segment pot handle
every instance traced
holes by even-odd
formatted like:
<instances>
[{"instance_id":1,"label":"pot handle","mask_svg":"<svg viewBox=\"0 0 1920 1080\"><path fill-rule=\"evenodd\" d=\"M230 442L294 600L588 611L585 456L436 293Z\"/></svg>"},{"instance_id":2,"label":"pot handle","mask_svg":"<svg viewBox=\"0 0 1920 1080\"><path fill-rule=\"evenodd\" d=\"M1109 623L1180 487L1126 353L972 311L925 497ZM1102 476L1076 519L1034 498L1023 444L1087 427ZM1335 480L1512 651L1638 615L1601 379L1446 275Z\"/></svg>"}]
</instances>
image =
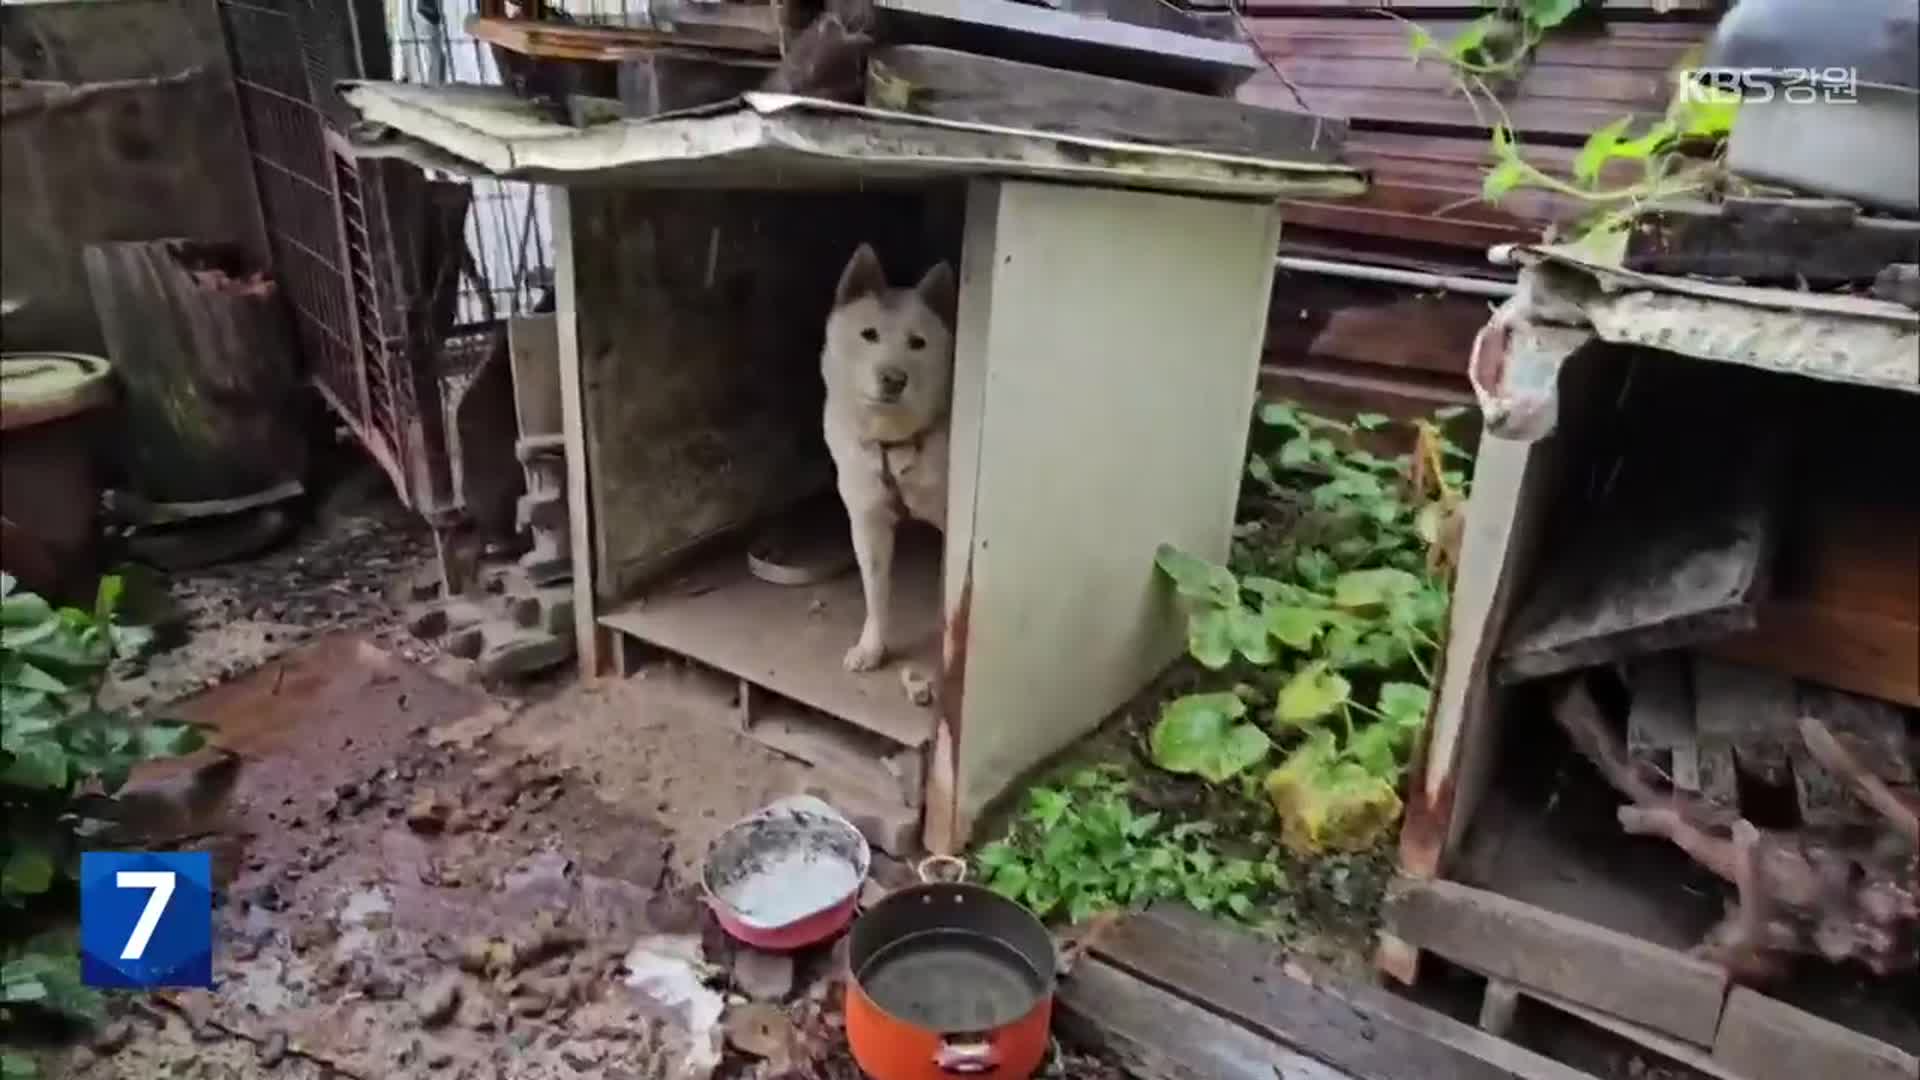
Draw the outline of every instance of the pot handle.
<instances>
[{"instance_id":1,"label":"pot handle","mask_svg":"<svg viewBox=\"0 0 1920 1080\"><path fill-rule=\"evenodd\" d=\"M930 855L921 861L916 868L920 880L924 883L958 883L964 881L967 874L967 865L964 859L950 855Z\"/></svg>"},{"instance_id":2,"label":"pot handle","mask_svg":"<svg viewBox=\"0 0 1920 1080\"><path fill-rule=\"evenodd\" d=\"M990 1041L980 1041L961 1043L943 1042L934 1054L934 1063L942 1072L961 1075L985 1073L996 1069L1000 1063L998 1051Z\"/></svg>"}]
</instances>

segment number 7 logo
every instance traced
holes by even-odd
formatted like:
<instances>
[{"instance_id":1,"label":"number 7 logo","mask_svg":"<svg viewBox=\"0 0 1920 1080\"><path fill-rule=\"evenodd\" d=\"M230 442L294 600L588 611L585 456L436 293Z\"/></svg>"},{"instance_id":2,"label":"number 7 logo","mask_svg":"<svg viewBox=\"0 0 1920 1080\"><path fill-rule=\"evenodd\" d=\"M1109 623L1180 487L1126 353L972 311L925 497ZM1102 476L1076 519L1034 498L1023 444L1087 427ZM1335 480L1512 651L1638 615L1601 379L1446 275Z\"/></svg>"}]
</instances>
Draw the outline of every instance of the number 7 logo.
<instances>
[{"instance_id":1,"label":"number 7 logo","mask_svg":"<svg viewBox=\"0 0 1920 1080\"><path fill-rule=\"evenodd\" d=\"M126 943L119 956L123 960L137 961L143 958L153 934L159 923L175 890L176 874L171 871L137 871L123 870L116 873L116 886L122 889L148 889L152 890Z\"/></svg>"},{"instance_id":2,"label":"number 7 logo","mask_svg":"<svg viewBox=\"0 0 1920 1080\"><path fill-rule=\"evenodd\" d=\"M107 988L206 987L212 986L212 889L210 856L203 852L84 852L81 859L81 976L88 985Z\"/></svg>"}]
</instances>

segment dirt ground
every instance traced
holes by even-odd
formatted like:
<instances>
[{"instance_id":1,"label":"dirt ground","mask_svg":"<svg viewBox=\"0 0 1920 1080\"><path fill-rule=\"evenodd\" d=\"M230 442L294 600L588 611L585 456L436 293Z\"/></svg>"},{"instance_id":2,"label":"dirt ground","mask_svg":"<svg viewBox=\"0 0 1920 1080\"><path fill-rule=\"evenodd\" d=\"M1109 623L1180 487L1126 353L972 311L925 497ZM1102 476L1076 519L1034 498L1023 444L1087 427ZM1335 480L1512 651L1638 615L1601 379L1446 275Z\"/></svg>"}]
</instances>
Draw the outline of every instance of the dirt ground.
<instances>
[{"instance_id":1,"label":"dirt ground","mask_svg":"<svg viewBox=\"0 0 1920 1080\"><path fill-rule=\"evenodd\" d=\"M405 630L405 583L431 562L431 537L377 485L357 479L333 491L293 542L260 559L166 579L186 640L116 674L111 698L207 724L215 749L142 768L123 795L143 824L135 846L204 848L215 855L215 990L113 996L110 1023L91 1044L50 1054L44 1073L77 1080L383 1078L674 1080L699 1076L840 1080L858 1075L843 1046L831 949L798 955L790 975L749 972L700 904L696 868L709 841L738 817L807 786L807 769L737 735L710 687L663 664L634 679L582 686L569 675L499 694L460 681L463 667ZM635 974L696 956L708 987L677 1000L672 985ZM1107 1080L1120 1074L1094 1060L1062 1053L1048 1075Z\"/></svg>"}]
</instances>

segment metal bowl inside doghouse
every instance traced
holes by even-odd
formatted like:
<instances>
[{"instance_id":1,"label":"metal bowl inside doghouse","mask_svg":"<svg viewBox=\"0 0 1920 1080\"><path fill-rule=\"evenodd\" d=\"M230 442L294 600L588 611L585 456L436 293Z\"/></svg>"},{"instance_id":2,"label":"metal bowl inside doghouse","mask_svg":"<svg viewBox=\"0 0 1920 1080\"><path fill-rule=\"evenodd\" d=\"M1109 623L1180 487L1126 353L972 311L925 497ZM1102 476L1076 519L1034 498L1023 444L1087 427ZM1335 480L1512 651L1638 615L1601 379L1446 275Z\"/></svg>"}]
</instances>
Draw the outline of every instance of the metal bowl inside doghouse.
<instances>
[{"instance_id":1,"label":"metal bowl inside doghouse","mask_svg":"<svg viewBox=\"0 0 1920 1080\"><path fill-rule=\"evenodd\" d=\"M702 876L708 902L723 928L734 938L763 950L786 951L817 943L840 931L850 921L870 864L871 851L862 833L820 800L803 797L780 802L733 825L715 841L707 857Z\"/></svg>"}]
</instances>

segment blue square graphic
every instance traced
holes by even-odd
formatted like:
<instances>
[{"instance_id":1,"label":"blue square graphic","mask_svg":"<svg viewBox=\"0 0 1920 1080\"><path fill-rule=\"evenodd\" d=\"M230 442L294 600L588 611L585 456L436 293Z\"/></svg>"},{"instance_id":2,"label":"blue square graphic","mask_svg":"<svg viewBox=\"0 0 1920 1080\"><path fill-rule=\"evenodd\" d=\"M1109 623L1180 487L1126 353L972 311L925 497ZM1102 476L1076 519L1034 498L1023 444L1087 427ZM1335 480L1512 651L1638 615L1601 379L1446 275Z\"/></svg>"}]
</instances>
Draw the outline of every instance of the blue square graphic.
<instances>
[{"instance_id":1,"label":"blue square graphic","mask_svg":"<svg viewBox=\"0 0 1920 1080\"><path fill-rule=\"evenodd\" d=\"M210 987L212 930L211 861L209 853L87 852L82 854L80 879L82 980L90 986L106 988Z\"/></svg>"}]
</instances>

